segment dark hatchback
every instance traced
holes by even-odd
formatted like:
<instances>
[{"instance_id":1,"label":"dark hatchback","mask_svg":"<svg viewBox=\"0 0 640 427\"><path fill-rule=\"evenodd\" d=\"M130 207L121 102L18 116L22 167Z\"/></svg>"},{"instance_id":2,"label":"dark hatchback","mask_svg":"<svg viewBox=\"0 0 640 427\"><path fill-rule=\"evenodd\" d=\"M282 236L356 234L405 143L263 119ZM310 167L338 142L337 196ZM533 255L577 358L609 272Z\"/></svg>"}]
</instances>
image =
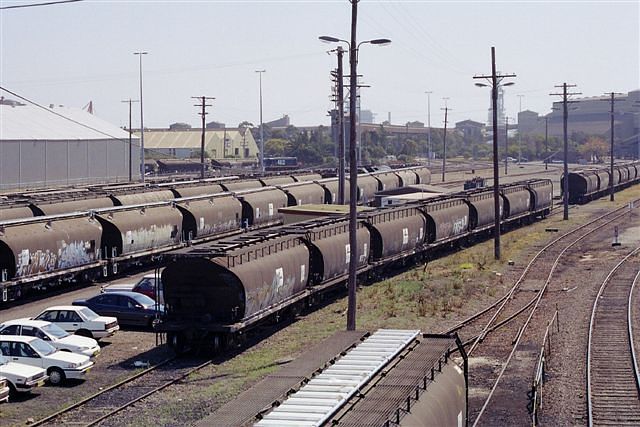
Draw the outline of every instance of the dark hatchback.
<instances>
[{"instance_id":1,"label":"dark hatchback","mask_svg":"<svg viewBox=\"0 0 640 427\"><path fill-rule=\"evenodd\" d=\"M85 300L76 300L72 304L78 306L86 306L98 314L104 316L112 316L118 318L118 323L122 325L141 326L151 326L157 314L159 317L164 311L164 307L145 295L135 292L122 292L112 292L101 294Z\"/></svg>"}]
</instances>

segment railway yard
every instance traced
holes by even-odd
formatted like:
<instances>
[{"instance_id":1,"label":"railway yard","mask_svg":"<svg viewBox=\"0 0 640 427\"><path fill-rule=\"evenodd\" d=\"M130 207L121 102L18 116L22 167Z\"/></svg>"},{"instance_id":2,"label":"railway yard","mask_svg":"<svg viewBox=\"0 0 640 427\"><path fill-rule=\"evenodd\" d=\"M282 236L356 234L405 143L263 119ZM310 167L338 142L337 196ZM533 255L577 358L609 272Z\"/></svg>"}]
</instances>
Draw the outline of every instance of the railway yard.
<instances>
[{"instance_id":1,"label":"railway yard","mask_svg":"<svg viewBox=\"0 0 640 427\"><path fill-rule=\"evenodd\" d=\"M640 349L640 297L637 290L640 271L640 185L621 186L625 175L619 172L615 202L604 197L607 187L587 188L581 204L571 204L569 222L562 219L562 206L555 201L553 211L548 214L540 197L542 185L551 182L556 200L560 194L560 168L533 163L511 171L503 180L506 203L512 216L502 237L502 261L493 260L493 242L482 221L465 227L476 232L449 238L447 245L438 244L442 231L428 228L434 211L425 210L420 237L432 255L424 256L416 249L402 253L411 255L413 263L397 265L397 253L393 269L372 270L390 261L361 267L371 282L358 290L357 330L372 332L380 328L420 330L427 333L458 334L468 354L468 425L551 425L640 425L639 375L630 348ZM85 381L71 381L60 387L45 386L0 405L2 425L42 425L167 426L195 424L267 376L290 364L297 356L345 327L347 298L339 284L318 295L313 308L261 319L239 340L232 340L225 351L211 357L203 353L176 358L173 350L178 336L168 323L166 334L156 333L149 327L123 327L114 335L100 341L102 349ZM43 298L16 299L0 308L0 322L34 316L49 306L63 305L98 294L105 283L134 283L153 270L146 261L111 280L75 284ZM429 184L458 191L472 175L464 170L448 173L444 184L434 168ZM533 195L531 212L518 213L509 192L522 191ZM165 282L165 302L175 308L182 297ZM123 244L105 264L110 269L116 257L122 269L127 249ZM252 316L247 302L246 315L227 321L236 324ZM488 177L491 171L479 165L474 175ZM480 193L471 193L465 207L480 199ZM223 230L225 242L234 242L229 228ZM313 258L301 274L312 276ZM191 242L199 237L193 234L182 252L192 251ZM441 198L429 203L446 205L451 199ZM327 286L327 271L324 279L316 288ZM269 185L288 185L274 181Z\"/></svg>"}]
</instances>

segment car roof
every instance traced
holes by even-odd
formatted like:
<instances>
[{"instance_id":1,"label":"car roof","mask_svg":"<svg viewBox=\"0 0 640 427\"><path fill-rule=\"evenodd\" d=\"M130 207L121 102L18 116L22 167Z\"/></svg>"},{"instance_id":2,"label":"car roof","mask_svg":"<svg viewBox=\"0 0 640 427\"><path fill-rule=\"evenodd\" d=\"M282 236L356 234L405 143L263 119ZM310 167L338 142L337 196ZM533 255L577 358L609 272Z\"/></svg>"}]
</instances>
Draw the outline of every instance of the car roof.
<instances>
[{"instance_id":1,"label":"car roof","mask_svg":"<svg viewBox=\"0 0 640 427\"><path fill-rule=\"evenodd\" d=\"M94 296L88 299L92 299L95 297L103 295L119 295L131 297L138 297L140 294L136 292L128 291L112 291L114 292L102 293Z\"/></svg>"},{"instance_id":2,"label":"car roof","mask_svg":"<svg viewBox=\"0 0 640 427\"><path fill-rule=\"evenodd\" d=\"M80 306L76 306L68 305L66 306L55 306L49 307L43 310L42 311L42 312L46 311L61 310L71 310L76 311L84 307Z\"/></svg>"},{"instance_id":3,"label":"car roof","mask_svg":"<svg viewBox=\"0 0 640 427\"><path fill-rule=\"evenodd\" d=\"M21 325L38 327L42 327L47 325L51 323L51 322L40 320L34 320L26 318L22 318L24 319L19 319L9 320L4 322L0 322L0 325L8 326L9 325L17 325L15 324Z\"/></svg>"},{"instance_id":4,"label":"car roof","mask_svg":"<svg viewBox=\"0 0 640 427\"><path fill-rule=\"evenodd\" d=\"M13 341L24 342L28 343L35 340L40 339L38 338L33 336L13 335L0 335L0 341Z\"/></svg>"}]
</instances>

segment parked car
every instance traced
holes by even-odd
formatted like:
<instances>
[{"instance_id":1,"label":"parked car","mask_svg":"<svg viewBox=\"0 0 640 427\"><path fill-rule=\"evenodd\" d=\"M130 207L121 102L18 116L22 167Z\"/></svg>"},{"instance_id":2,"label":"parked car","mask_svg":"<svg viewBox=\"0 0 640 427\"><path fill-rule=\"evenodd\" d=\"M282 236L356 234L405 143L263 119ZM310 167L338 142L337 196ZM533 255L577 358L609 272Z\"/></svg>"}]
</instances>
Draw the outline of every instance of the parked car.
<instances>
[{"instance_id":1,"label":"parked car","mask_svg":"<svg viewBox=\"0 0 640 427\"><path fill-rule=\"evenodd\" d=\"M90 309L86 307L70 306L54 306L46 309L33 319L36 320L44 320L55 324L66 331L78 335L98 340L112 336L115 332L119 330L118 319L113 317L100 316Z\"/></svg>"},{"instance_id":2,"label":"parked car","mask_svg":"<svg viewBox=\"0 0 640 427\"><path fill-rule=\"evenodd\" d=\"M57 385L62 383L67 379L84 379L86 374L93 366L94 362L87 356L58 350L50 344L36 337L8 335L0 335L0 351L12 361L45 369L52 385Z\"/></svg>"},{"instance_id":3,"label":"parked car","mask_svg":"<svg viewBox=\"0 0 640 427\"><path fill-rule=\"evenodd\" d=\"M35 388L43 385L48 378L44 369L39 367L19 363L11 362L6 356L0 355L0 375L5 378L6 383L9 388L11 393L25 393L30 392ZM2 400L4 393L0 391L0 400ZM4 388L0 385L0 390Z\"/></svg>"},{"instance_id":4,"label":"parked car","mask_svg":"<svg viewBox=\"0 0 640 427\"><path fill-rule=\"evenodd\" d=\"M8 402L10 393L10 388L9 388L7 379L1 376L0 377L0 403L7 402Z\"/></svg>"},{"instance_id":5,"label":"parked car","mask_svg":"<svg viewBox=\"0 0 640 427\"><path fill-rule=\"evenodd\" d=\"M152 299L145 295L134 292L123 292L110 292L100 294L85 300L76 300L72 304L78 306L86 306L95 312L101 315L117 317L119 323L135 326L151 326L155 318L165 312L163 304L158 304Z\"/></svg>"},{"instance_id":6,"label":"parked car","mask_svg":"<svg viewBox=\"0 0 640 427\"><path fill-rule=\"evenodd\" d=\"M164 303L163 294L163 288L162 281L154 274L147 274L140 279L136 284L112 284L101 287L101 293L110 292L117 292L126 291L137 292L146 295L155 301L157 294L158 298L158 302L162 304Z\"/></svg>"},{"instance_id":7,"label":"parked car","mask_svg":"<svg viewBox=\"0 0 640 427\"><path fill-rule=\"evenodd\" d=\"M93 358L99 354L101 349L96 340L86 337L78 335L72 335L53 323L41 320L20 319L5 322L0 325L0 335L15 335L34 336L48 342L59 350L82 354Z\"/></svg>"}]
</instances>

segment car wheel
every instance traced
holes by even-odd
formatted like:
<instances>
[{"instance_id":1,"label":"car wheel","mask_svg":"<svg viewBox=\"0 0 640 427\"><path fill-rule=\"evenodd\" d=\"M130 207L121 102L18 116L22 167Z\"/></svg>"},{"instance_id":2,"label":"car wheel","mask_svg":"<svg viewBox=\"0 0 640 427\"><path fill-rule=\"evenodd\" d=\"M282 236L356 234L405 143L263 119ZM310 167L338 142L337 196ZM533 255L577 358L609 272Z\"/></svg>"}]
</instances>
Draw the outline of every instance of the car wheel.
<instances>
[{"instance_id":1,"label":"car wheel","mask_svg":"<svg viewBox=\"0 0 640 427\"><path fill-rule=\"evenodd\" d=\"M65 381L65 375L64 373L61 369L53 367L55 368L51 368L48 370L49 380L52 385L58 385Z\"/></svg>"},{"instance_id":2,"label":"car wheel","mask_svg":"<svg viewBox=\"0 0 640 427\"><path fill-rule=\"evenodd\" d=\"M81 329L77 331L76 330L75 334L81 336L89 338L93 338L93 335L91 331L85 329Z\"/></svg>"},{"instance_id":3,"label":"car wheel","mask_svg":"<svg viewBox=\"0 0 640 427\"><path fill-rule=\"evenodd\" d=\"M11 382L7 381L7 384L9 388L10 392L10 396L15 396L19 393L18 392L16 388Z\"/></svg>"}]
</instances>

